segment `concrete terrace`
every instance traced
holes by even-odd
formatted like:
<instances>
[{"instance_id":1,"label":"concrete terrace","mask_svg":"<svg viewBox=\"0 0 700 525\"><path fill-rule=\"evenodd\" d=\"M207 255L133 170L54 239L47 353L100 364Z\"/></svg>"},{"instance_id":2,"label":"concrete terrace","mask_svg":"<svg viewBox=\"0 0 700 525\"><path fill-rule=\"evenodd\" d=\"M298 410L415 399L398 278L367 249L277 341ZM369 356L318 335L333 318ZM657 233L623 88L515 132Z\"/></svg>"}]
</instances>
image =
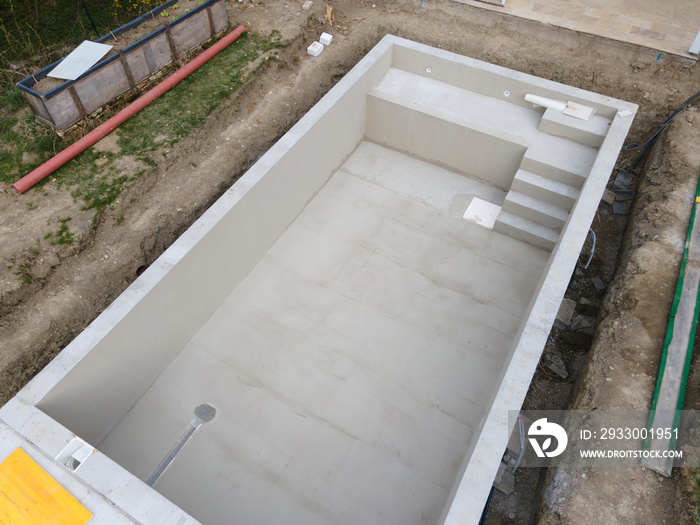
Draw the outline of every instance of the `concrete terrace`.
<instances>
[{"instance_id":1,"label":"concrete terrace","mask_svg":"<svg viewBox=\"0 0 700 525\"><path fill-rule=\"evenodd\" d=\"M696 0L671 0L663 2L657 2L653 0L506 0L505 6L495 6L476 0L453 0L458 2L523 18L625 42L636 44L667 53L697 59L697 55L690 54L688 50L700 28L700 7Z\"/></svg>"}]
</instances>

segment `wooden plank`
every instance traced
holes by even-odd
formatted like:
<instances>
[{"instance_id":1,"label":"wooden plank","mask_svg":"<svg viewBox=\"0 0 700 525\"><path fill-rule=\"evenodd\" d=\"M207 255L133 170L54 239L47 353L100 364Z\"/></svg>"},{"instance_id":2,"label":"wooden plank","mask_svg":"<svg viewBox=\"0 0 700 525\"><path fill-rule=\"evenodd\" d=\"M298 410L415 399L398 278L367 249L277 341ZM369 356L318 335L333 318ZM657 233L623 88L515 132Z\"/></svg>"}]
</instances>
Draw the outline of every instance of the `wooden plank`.
<instances>
[{"instance_id":1,"label":"wooden plank","mask_svg":"<svg viewBox=\"0 0 700 525\"><path fill-rule=\"evenodd\" d=\"M72 85L67 89L72 98L81 117L82 118L88 115L87 114L79 97L73 85Z\"/></svg>"},{"instance_id":2,"label":"wooden plank","mask_svg":"<svg viewBox=\"0 0 700 525\"><path fill-rule=\"evenodd\" d=\"M174 58L168 41L167 34L164 32L149 41L155 61L155 67L153 71L156 72L174 60Z\"/></svg>"},{"instance_id":3,"label":"wooden plank","mask_svg":"<svg viewBox=\"0 0 700 525\"><path fill-rule=\"evenodd\" d=\"M209 6L205 8L209 24L210 32L210 37L214 36L216 32L214 24L213 16Z\"/></svg>"},{"instance_id":4,"label":"wooden plank","mask_svg":"<svg viewBox=\"0 0 700 525\"><path fill-rule=\"evenodd\" d=\"M223 1L216 2L211 5L211 10L215 25L215 30L217 33L225 29L228 25L228 15L227 17L225 2Z\"/></svg>"},{"instance_id":5,"label":"wooden plank","mask_svg":"<svg viewBox=\"0 0 700 525\"><path fill-rule=\"evenodd\" d=\"M49 114L54 125L58 129L64 129L78 121L81 117L79 111L74 102L68 90L66 88L49 99L45 99L45 106Z\"/></svg>"},{"instance_id":6,"label":"wooden plank","mask_svg":"<svg viewBox=\"0 0 700 525\"><path fill-rule=\"evenodd\" d=\"M21 448L16 448L0 465L0 524L26 525L49 524L56 525L84 525L93 515L63 487L24 452Z\"/></svg>"},{"instance_id":7,"label":"wooden plank","mask_svg":"<svg viewBox=\"0 0 700 525\"><path fill-rule=\"evenodd\" d=\"M115 98L125 91L129 89L129 84L119 60L113 60L111 63L94 72L88 77L76 82L75 87L76 91L79 95L86 112L89 114Z\"/></svg>"},{"instance_id":8,"label":"wooden plank","mask_svg":"<svg viewBox=\"0 0 700 525\"><path fill-rule=\"evenodd\" d=\"M128 63L121 49L119 52L120 60L122 64L125 74L129 84L130 89L132 89L136 86Z\"/></svg>"},{"instance_id":9,"label":"wooden plank","mask_svg":"<svg viewBox=\"0 0 700 525\"><path fill-rule=\"evenodd\" d=\"M46 121L50 121L51 117L46 109L43 101L41 98L30 95L23 91L20 91L36 116L41 118Z\"/></svg>"},{"instance_id":10,"label":"wooden plank","mask_svg":"<svg viewBox=\"0 0 700 525\"><path fill-rule=\"evenodd\" d=\"M172 35L175 42L177 43L178 49L188 50L200 44L204 41L210 38L210 29L207 14L204 10L191 16L182 22L172 27Z\"/></svg>"},{"instance_id":11,"label":"wooden plank","mask_svg":"<svg viewBox=\"0 0 700 525\"><path fill-rule=\"evenodd\" d=\"M179 63L177 48L174 40L172 34L171 28L169 24L166 24L166 31L167 39L173 59L178 63Z\"/></svg>"},{"instance_id":12,"label":"wooden plank","mask_svg":"<svg viewBox=\"0 0 700 525\"><path fill-rule=\"evenodd\" d=\"M154 53L150 42L148 42L141 47L144 53L144 57L148 66L150 73L157 71Z\"/></svg>"},{"instance_id":13,"label":"wooden plank","mask_svg":"<svg viewBox=\"0 0 700 525\"><path fill-rule=\"evenodd\" d=\"M148 44L145 45L134 50L125 55L125 57L132 75L132 78L135 84L139 83L144 79L148 77L152 72L146 56L145 49Z\"/></svg>"}]
</instances>

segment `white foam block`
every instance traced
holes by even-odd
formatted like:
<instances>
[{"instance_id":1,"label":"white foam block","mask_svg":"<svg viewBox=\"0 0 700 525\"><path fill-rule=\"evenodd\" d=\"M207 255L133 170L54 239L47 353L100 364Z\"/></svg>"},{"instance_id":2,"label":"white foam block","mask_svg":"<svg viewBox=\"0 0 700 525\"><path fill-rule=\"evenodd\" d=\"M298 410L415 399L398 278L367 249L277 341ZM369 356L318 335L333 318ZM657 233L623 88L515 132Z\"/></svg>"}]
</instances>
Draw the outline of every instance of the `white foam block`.
<instances>
[{"instance_id":1,"label":"white foam block","mask_svg":"<svg viewBox=\"0 0 700 525\"><path fill-rule=\"evenodd\" d=\"M323 51L324 47L320 42L315 41L312 44L308 46L307 50L308 54L315 57L317 56Z\"/></svg>"},{"instance_id":2,"label":"white foam block","mask_svg":"<svg viewBox=\"0 0 700 525\"><path fill-rule=\"evenodd\" d=\"M563 115L564 114L583 120L588 120L595 112L595 108L588 107L577 103L570 100L563 111Z\"/></svg>"},{"instance_id":3,"label":"white foam block","mask_svg":"<svg viewBox=\"0 0 700 525\"><path fill-rule=\"evenodd\" d=\"M319 42L325 46L330 45L331 41L332 43L333 36L327 33L323 32L319 38Z\"/></svg>"},{"instance_id":4,"label":"white foam block","mask_svg":"<svg viewBox=\"0 0 700 525\"><path fill-rule=\"evenodd\" d=\"M463 216L463 218L471 221L490 229L492 229L495 223L497 217L501 210L501 206L492 203L481 199L477 197L474 197L468 207Z\"/></svg>"}]
</instances>

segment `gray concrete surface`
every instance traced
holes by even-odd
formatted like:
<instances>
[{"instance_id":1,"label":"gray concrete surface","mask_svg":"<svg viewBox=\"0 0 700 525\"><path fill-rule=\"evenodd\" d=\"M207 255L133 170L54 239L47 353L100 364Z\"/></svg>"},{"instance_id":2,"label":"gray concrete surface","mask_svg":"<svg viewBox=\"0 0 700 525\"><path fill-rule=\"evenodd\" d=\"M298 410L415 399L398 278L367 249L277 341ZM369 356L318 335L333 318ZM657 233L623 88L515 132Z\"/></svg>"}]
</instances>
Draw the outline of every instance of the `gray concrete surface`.
<instances>
[{"instance_id":1,"label":"gray concrete surface","mask_svg":"<svg viewBox=\"0 0 700 525\"><path fill-rule=\"evenodd\" d=\"M187 426L194 406L203 401L217 407L217 418L196 433L155 487L203 523L433 523L438 519L463 457L549 254L450 214L391 189L398 171L405 172L415 187L429 187L436 168L416 159L364 142L327 184L98 448L144 480Z\"/></svg>"}]
</instances>

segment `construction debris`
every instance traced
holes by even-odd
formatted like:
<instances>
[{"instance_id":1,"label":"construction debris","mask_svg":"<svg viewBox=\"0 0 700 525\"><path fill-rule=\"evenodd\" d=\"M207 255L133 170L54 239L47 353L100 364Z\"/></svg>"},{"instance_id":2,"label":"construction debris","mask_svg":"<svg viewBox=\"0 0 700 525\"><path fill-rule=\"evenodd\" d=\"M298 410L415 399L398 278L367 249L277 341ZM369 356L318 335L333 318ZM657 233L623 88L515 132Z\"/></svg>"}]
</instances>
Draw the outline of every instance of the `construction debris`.
<instances>
[{"instance_id":1,"label":"construction debris","mask_svg":"<svg viewBox=\"0 0 700 525\"><path fill-rule=\"evenodd\" d=\"M612 209L614 214L619 215L628 215L630 210L630 204L625 202L617 202L617 201L612 203Z\"/></svg>"},{"instance_id":2,"label":"construction debris","mask_svg":"<svg viewBox=\"0 0 700 525\"><path fill-rule=\"evenodd\" d=\"M572 331L581 332L592 334L594 330L594 318L586 316L576 315L572 320L569 327Z\"/></svg>"},{"instance_id":3,"label":"construction debris","mask_svg":"<svg viewBox=\"0 0 700 525\"><path fill-rule=\"evenodd\" d=\"M544 354L544 361L549 369L562 379L566 379L568 376L568 372L564 363L562 356L556 350L552 350Z\"/></svg>"},{"instance_id":4,"label":"construction debris","mask_svg":"<svg viewBox=\"0 0 700 525\"><path fill-rule=\"evenodd\" d=\"M597 292L601 292L605 290L607 286L603 280L600 277L596 276L591 279L591 280Z\"/></svg>"},{"instance_id":5,"label":"construction debris","mask_svg":"<svg viewBox=\"0 0 700 525\"><path fill-rule=\"evenodd\" d=\"M315 41L307 47L307 53L312 56L314 57L318 56L322 52L324 48L323 44L317 41Z\"/></svg>"},{"instance_id":6,"label":"construction debris","mask_svg":"<svg viewBox=\"0 0 700 525\"><path fill-rule=\"evenodd\" d=\"M561 304L554 323L555 327L564 328L568 326L571 321L577 303L573 300L568 298L564 298Z\"/></svg>"},{"instance_id":7,"label":"construction debris","mask_svg":"<svg viewBox=\"0 0 700 525\"><path fill-rule=\"evenodd\" d=\"M324 22L328 22L331 26L334 24L335 20L334 10L332 6L327 4L326 9L326 13L325 17Z\"/></svg>"},{"instance_id":8,"label":"construction debris","mask_svg":"<svg viewBox=\"0 0 700 525\"><path fill-rule=\"evenodd\" d=\"M632 180L632 176L626 171L620 168L613 184L613 190L617 191L618 190L629 190Z\"/></svg>"},{"instance_id":9,"label":"construction debris","mask_svg":"<svg viewBox=\"0 0 700 525\"><path fill-rule=\"evenodd\" d=\"M601 200L603 202L606 204L611 205L615 199L615 194L613 191L609 190L605 190L605 191Z\"/></svg>"}]
</instances>

